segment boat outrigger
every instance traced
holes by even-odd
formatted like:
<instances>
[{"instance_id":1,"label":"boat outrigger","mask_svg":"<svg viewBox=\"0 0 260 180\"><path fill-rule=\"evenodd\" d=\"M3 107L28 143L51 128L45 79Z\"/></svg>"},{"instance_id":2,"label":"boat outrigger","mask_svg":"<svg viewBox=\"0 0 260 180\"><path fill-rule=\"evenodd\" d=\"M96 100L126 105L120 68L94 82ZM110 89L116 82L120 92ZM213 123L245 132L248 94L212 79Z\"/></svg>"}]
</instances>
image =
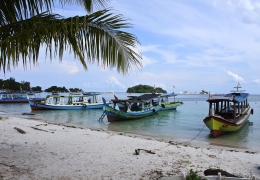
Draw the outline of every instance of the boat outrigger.
<instances>
[{"instance_id":1,"label":"boat outrigger","mask_svg":"<svg viewBox=\"0 0 260 180\"><path fill-rule=\"evenodd\" d=\"M209 113L207 117L203 120L207 127L210 129L213 136L214 137L220 136L220 135L237 131L241 129L248 121L250 114L253 114L253 110L250 106L248 102L248 98L249 94L247 93L243 93L243 91L237 89L241 87L239 83L238 84L235 91L230 91L233 92L225 95L213 95L209 94L209 97L207 101L209 102Z\"/></svg>"}]
</instances>

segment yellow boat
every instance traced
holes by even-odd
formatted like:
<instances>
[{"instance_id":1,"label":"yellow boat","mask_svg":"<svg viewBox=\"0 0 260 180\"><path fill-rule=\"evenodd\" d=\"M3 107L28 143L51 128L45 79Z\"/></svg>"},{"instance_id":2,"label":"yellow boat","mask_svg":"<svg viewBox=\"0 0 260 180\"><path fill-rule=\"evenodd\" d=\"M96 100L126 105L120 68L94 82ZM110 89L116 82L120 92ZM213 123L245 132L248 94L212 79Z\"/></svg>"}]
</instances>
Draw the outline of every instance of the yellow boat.
<instances>
[{"instance_id":1,"label":"yellow boat","mask_svg":"<svg viewBox=\"0 0 260 180\"><path fill-rule=\"evenodd\" d=\"M219 136L223 134L234 132L240 130L248 121L250 114L253 114L253 110L250 106L248 102L248 98L249 94L247 93L243 93L243 91L239 91L238 88L241 88L240 84L238 83L236 91L231 91L233 92L228 94L222 95L213 95L209 94L209 97L207 101L209 102L209 112L207 117L203 120L206 125L211 131L212 136L215 137Z\"/></svg>"}]
</instances>

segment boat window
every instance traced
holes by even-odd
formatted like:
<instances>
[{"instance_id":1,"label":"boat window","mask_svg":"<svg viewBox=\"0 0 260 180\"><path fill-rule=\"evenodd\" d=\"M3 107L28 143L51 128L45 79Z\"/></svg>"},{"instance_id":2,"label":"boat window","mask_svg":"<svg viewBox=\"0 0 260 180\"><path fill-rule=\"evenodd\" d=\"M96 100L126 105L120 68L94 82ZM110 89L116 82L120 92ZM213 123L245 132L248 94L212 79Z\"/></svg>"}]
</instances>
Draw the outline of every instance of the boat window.
<instances>
[{"instance_id":1,"label":"boat window","mask_svg":"<svg viewBox=\"0 0 260 180\"><path fill-rule=\"evenodd\" d=\"M65 104L64 101L64 97L60 97L60 103L59 101L60 105L64 105Z\"/></svg>"},{"instance_id":2,"label":"boat window","mask_svg":"<svg viewBox=\"0 0 260 180\"><path fill-rule=\"evenodd\" d=\"M53 98L54 97L49 97L46 102L46 104L52 104Z\"/></svg>"},{"instance_id":3,"label":"boat window","mask_svg":"<svg viewBox=\"0 0 260 180\"><path fill-rule=\"evenodd\" d=\"M55 98L55 104L60 104L60 98L58 97L59 98Z\"/></svg>"}]
</instances>

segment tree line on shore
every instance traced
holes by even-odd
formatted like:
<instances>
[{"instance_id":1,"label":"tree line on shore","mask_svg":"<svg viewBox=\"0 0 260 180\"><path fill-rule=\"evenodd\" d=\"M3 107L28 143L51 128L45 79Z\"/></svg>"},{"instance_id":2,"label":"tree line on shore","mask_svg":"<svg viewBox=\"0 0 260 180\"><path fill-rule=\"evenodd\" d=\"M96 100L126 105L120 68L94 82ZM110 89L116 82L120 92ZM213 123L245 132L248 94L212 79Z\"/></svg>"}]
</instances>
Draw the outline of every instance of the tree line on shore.
<instances>
[{"instance_id":1,"label":"tree line on shore","mask_svg":"<svg viewBox=\"0 0 260 180\"><path fill-rule=\"evenodd\" d=\"M83 90L79 88L70 88L68 89L64 87L52 86L44 90L42 90L42 87L38 86L32 87L30 86L30 82L25 81L17 82L16 82L15 78L11 77L10 78L6 80L0 79L0 86L2 90L18 92L16 91L22 91L31 92L29 91L38 92L55 92L53 91L60 92L82 92Z\"/></svg>"},{"instance_id":2,"label":"tree line on shore","mask_svg":"<svg viewBox=\"0 0 260 180\"><path fill-rule=\"evenodd\" d=\"M162 89L163 88L158 87L154 87L147 85L143 85L139 84L141 85L134 86L127 89L127 93L167 93L167 91Z\"/></svg>"}]
</instances>

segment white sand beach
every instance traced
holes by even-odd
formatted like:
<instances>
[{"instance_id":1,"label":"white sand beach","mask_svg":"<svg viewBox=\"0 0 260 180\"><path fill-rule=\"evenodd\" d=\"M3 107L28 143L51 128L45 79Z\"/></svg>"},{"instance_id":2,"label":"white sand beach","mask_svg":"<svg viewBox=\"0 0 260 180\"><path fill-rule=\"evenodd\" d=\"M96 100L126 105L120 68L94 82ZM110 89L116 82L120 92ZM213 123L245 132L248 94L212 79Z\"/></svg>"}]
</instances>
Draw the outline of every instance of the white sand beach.
<instances>
[{"instance_id":1,"label":"white sand beach","mask_svg":"<svg viewBox=\"0 0 260 180\"><path fill-rule=\"evenodd\" d=\"M100 131L84 128L76 128L52 124L31 120L8 117L10 118L0 120L0 179L50 179L54 180L59 179L119 179L156 179L162 176L169 176L183 172L187 173L191 169L198 171L201 176L205 170L211 168L221 169L235 175L243 177L251 177L253 174L258 180L260 177L260 152L250 152L246 150L195 145L182 145L177 143L161 142L157 140L143 138L132 135L116 132L110 132ZM19 133L15 127L24 130L26 134ZM145 149L140 151L138 156L135 152L136 149Z\"/></svg>"}]
</instances>

